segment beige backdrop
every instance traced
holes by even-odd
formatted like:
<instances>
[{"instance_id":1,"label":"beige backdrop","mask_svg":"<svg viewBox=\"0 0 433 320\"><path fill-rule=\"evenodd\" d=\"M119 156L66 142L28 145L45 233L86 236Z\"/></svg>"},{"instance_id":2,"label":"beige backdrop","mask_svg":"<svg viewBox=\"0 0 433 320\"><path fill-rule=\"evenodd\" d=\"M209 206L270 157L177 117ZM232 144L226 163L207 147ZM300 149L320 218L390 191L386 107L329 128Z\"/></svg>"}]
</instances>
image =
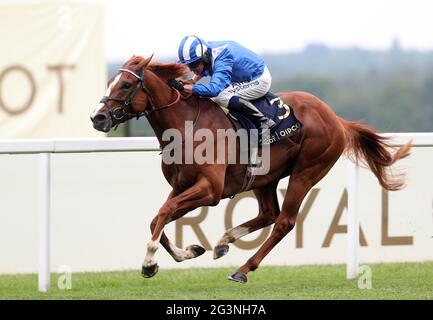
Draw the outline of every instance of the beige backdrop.
<instances>
[{"instance_id":1,"label":"beige backdrop","mask_svg":"<svg viewBox=\"0 0 433 320\"><path fill-rule=\"evenodd\" d=\"M51 1L4 1L0 3L0 19L1 23L0 34L1 43L0 58L0 138L40 138L101 136L92 128L89 118L90 113L103 94L106 83L106 66L103 42L104 7L100 1Z\"/></svg>"}]
</instances>

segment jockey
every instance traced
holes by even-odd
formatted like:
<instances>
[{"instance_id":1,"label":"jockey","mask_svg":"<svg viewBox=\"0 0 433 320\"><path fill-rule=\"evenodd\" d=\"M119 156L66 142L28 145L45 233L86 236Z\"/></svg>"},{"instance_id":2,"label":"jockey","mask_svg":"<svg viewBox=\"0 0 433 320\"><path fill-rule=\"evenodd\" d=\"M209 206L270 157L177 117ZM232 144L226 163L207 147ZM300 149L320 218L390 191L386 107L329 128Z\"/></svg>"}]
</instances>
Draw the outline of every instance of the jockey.
<instances>
[{"instance_id":1,"label":"jockey","mask_svg":"<svg viewBox=\"0 0 433 320\"><path fill-rule=\"evenodd\" d=\"M217 41L207 42L193 35L184 37L179 46L178 53L179 63L186 64L195 75L193 79L188 81L184 81L184 91L196 95L210 98L221 106L226 107L230 110L234 110L245 115L255 122L259 123L262 130L269 129L275 125L274 121L268 118L255 107L250 101L260 98L268 92L271 86L271 75L263 59L253 52L237 43L233 41ZM205 76L211 76L209 83L195 83Z\"/></svg>"}]
</instances>

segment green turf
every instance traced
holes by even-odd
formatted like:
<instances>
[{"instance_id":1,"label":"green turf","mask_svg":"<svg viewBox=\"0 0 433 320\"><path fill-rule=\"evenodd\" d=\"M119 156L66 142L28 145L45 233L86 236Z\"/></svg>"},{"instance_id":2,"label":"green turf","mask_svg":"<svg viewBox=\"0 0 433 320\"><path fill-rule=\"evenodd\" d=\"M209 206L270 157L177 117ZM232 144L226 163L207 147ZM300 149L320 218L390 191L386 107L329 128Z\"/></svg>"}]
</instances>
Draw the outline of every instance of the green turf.
<instances>
[{"instance_id":1,"label":"green turf","mask_svg":"<svg viewBox=\"0 0 433 320\"><path fill-rule=\"evenodd\" d=\"M345 265L338 265L287 267L262 267L248 275L248 284L241 284L228 281L227 276L233 272L235 268L224 268L161 270L154 278L146 279L141 277L139 271L87 273L73 273L72 278L72 290L60 290L57 285L59 275L53 274L51 280L51 289L49 293L37 293L37 275L0 275L0 299L180 299L204 299L208 300L215 299L433 299L433 261L423 263L387 264L369 264L372 271L372 289L358 289L358 280L345 280Z\"/></svg>"}]
</instances>

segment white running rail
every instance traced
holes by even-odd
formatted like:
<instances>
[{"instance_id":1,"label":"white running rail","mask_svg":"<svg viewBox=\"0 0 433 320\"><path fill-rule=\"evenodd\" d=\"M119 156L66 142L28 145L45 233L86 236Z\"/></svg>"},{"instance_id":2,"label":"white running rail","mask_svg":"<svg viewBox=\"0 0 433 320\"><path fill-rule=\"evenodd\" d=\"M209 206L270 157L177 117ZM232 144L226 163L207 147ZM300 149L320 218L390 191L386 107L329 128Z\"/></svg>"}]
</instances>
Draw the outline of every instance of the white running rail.
<instances>
[{"instance_id":1,"label":"white running rail","mask_svg":"<svg viewBox=\"0 0 433 320\"><path fill-rule=\"evenodd\" d=\"M358 277L359 255L359 222L360 220L358 208L359 190L359 167L351 162L348 163L347 186L348 197L347 238L347 258L346 275L347 279L353 279ZM406 144L411 138L414 147L433 147L433 132L431 133L388 133L383 135L392 137L392 144L395 146L400 146Z\"/></svg>"},{"instance_id":2,"label":"white running rail","mask_svg":"<svg viewBox=\"0 0 433 320\"><path fill-rule=\"evenodd\" d=\"M158 140L153 137L147 137L143 138L111 138L89 139L56 139L52 140L44 139L16 139L0 140L0 154L40 154L40 196L40 200L38 254L38 289L42 292L48 292L50 285L50 193L51 153L115 152L148 151L160 150Z\"/></svg>"}]
</instances>

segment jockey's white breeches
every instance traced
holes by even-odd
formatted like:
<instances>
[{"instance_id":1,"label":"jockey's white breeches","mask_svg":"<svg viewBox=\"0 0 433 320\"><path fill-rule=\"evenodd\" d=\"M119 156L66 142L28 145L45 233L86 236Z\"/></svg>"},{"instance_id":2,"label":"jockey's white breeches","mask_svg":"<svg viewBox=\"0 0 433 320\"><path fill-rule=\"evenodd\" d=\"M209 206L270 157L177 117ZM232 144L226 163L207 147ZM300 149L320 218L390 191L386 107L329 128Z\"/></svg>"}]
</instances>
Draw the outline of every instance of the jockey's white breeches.
<instances>
[{"instance_id":1,"label":"jockey's white breeches","mask_svg":"<svg viewBox=\"0 0 433 320\"><path fill-rule=\"evenodd\" d=\"M239 82L235 82L231 84L226 88L217 96L211 99L221 106L226 107L228 106L230 100L233 96L237 96L244 99L249 101L257 99L265 95L269 91L271 86L272 78L267 66L265 66L264 71L260 77L256 79L251 81Z\"/></svg>"}]
</instances>

